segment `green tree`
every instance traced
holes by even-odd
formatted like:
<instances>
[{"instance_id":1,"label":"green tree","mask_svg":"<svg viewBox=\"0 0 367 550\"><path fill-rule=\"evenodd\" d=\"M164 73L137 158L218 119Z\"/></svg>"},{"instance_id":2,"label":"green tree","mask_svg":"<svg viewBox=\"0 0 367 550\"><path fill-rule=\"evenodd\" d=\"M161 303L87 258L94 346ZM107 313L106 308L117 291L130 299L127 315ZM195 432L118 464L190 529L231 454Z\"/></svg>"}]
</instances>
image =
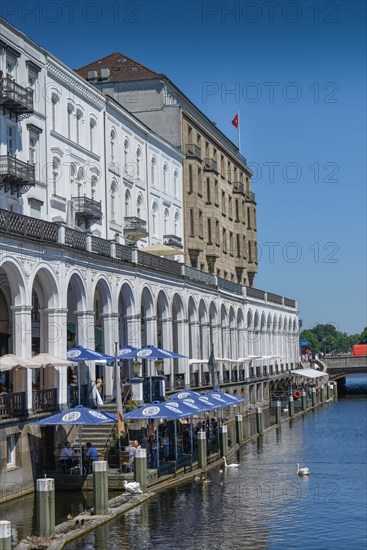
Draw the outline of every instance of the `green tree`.
<instances>
[{"instance_id":1,"label":"green tree","mask_svg":"<svg viewBox=\"0 0 367 550\"><path fill-rule=\"evenodd\" d=\"M308 340L309 342L309 348L312 352L317 353L320 351L320 343L317 336L312 330L313 329L306 329L301 332L300 337L302 339Z\"/></svg>"},{"instance_id":2,"label":"green tree","mask_svg":"<svg viewBox=\"0 0 367 550\"><path fill-rule=\"evenodd\" d=\"M367 327L365 327L363 331L359 336L358 342L354 342L356 343L363 344L367 344Z\"/></svg>"}]
</instances>

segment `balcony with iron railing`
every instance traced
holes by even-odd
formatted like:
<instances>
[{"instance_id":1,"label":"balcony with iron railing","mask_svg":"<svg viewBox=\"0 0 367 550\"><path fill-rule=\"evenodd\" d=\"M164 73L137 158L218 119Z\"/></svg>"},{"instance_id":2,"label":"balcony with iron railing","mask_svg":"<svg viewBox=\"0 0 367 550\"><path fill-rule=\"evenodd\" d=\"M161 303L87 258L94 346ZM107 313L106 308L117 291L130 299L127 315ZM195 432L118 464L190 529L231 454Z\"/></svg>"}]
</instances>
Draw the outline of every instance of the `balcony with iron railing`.
<instances>
[{"instance_id":1,"label":"balcony with iron railing","mask_svg":"<svg viewBox=\"0 0 367 550\"><path fill-rule=\"evenodd\" d=\"M182 242L182 238L176 235L172 234L166 234L168 235L163 235L163 239L164 245L173 247L178 249L182 249L183 247Z\"/></svg>"},{"instance_id":2,"label":"balcony with iron railing","mask_svg":"<svg viewBox=\"0 0 367 550\"><path fill-rule=\"evenodd\" d=\"M102 219L102 209L101 202L96 201L84 195L83 197L72 197L73 204L76 218L80 226L81 219L82 221L83 219L88 227L94 222L98 221Z\"/></svg>"},{"instance_id":3,"label":"balcony with iron railing","mask_svg":"<svg viewBox=\"0 0 367 550\"><path fill-rule=\"evenodd\" d=\"M185 149L185 151L187 158L194 158L201 161L202 159L201 150L197 145L189 143L190 144L186 144Z\"/></svg>"},{"instance_id":4,"label":"balcony with iron railing","mask_svg":"<svg viewBox=\"0 0 367 550\"><path fill-rule=\"evenodd\" d=\"M124 217L124 226L123 233L126 240L132 244L134 244L140 239L147 237L148 233L146 229L146 221L138 217L134 216Z\"/></svg>"},{"instance_id":5,"label":"balcony with iron railing","mask_svg":"<svg viewBox=\"0 0 367 550\"><path fill-rule=\"evenodd\" d=\"M204 158L204 171L207 172L213 172L219 175L217 162L213 159L208 158Z\"/></svg>"},{"instance_id":6,"label":"balcony with iron railing","mask_svg":"<svg viewBox=\"0 0 367 550\"><path fill-rule=\"evenodd\" d=\"M4 113L8 113L10 116L14 115L19 120L30 116L34 112L33 99L33 90L29 88L25 88L18 84L10 77L4 77L0 82L0 108L2 108Z\"/></svg>"},{"instance_id":7,"label":"balcony with iron railing","mask_svg":"<svg viewBox=\"0 0 367 550\"><path fill-rule=\"evenodd\" d=\"M256 194L251 191L247 191L246 194L246 202L256 203L255 195Z\"/></svg>"},{"instance_id":8,"label":"balcony with iron railing","mask_svg":"<svg viewBox=\"0 0 367 550\"><path fill-rule=\"evenodd\" d=\"M24 162L11 155L2 155L0 158L0 188L3 188L5 192L10 191L10 193L15 194L19 197L21 195L27 192L32 187L35 185L35 165L28 162Z\"/></svg>"},{"instance_id":9,"label":"balcony with iron railing","mask_svg":"<svg viewBox=\"0 0 367 550\"><path fill-rule=\"evenodd\" d=\"M233 193L241 194L246 196L245 187L244 183L240 182L234 182L233 185Z\"/></svg>"}]
</instances>

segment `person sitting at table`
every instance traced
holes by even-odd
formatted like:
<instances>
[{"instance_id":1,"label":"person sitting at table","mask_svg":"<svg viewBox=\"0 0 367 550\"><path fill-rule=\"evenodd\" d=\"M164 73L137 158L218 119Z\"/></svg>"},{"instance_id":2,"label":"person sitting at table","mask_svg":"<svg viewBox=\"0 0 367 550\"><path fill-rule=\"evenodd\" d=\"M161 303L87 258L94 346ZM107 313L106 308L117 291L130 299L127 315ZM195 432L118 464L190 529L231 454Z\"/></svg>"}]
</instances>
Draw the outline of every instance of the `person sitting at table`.
<instances>
[{"instance_id":1,"label":"person sitting at table","mask_svg":"<svg viewBox=\"0 0 367 550\"><path fill-rule=\"evenodd\" d=\"M73 451L70 446L70 442L66 441L64 446L60 453L59 460L60 458L60 463L64 466L64 470L66 470L66 468L71 468L74 466L74 462L72 458L73 456Z\"/></svg>"},{"instance_id":2,"label":"person sitting at table","mask_svg":"<svg viewBox=\"0 0 367 550\"><path fill-rule=\"evenodd\" d=\"M95 447L93 447L91 443L87 441L86 446L87 450L85 455L87 460L87 471L92 471L92 463L97 460L99 460L99 456L98 452Z\"/></svg>"}]
</instances>

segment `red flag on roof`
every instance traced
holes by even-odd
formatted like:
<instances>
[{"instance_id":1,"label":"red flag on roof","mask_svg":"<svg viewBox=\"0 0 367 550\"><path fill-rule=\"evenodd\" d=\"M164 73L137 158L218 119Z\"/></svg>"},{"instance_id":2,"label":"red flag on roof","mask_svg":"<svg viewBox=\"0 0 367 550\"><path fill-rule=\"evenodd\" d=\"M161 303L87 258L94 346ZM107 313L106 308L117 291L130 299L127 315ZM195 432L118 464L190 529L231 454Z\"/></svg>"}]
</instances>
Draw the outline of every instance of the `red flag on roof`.
<instances>
[{"instance_id":1,"label":"red flag on roof","mask_svg":"<svg viewBox=\"0 0 367 550\"><path fill-rule=\"evenodd\" d=\"M236 115L232 121L232 124L237 128L238 128L239 122L239 116L237 113Z\"/></svg>"}]
</instances>

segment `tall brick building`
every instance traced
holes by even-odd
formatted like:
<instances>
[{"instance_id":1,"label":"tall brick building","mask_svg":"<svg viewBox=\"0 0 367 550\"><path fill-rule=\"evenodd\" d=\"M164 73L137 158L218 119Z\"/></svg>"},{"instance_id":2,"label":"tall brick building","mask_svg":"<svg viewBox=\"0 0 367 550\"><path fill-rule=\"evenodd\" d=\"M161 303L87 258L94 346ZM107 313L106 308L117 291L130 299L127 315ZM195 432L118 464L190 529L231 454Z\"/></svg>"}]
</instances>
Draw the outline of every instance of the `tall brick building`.
<instances>
[{"instance_id":1,"label":"tall brick building","mask_svg":"<svg viewBox=\"0 0 367 550\"><path fill-rule=\"evenodd\" d=\"M198 269L211 272L220 277L250 286L254 285L254 277L258 269L257 252L256 203L251 187L252 172L236 146L165 75L154 72L120 53L117 52L93 62L77 70L80 75L117 101L151 128L185 153L183 183L185 262ZM147 160L153 182L157 171L165 169L156 165L153 157ZM161 174L161 181L165 181L165 174ZM166 184L173 185L173 181Z\"/></svg>"}]
</instances>

